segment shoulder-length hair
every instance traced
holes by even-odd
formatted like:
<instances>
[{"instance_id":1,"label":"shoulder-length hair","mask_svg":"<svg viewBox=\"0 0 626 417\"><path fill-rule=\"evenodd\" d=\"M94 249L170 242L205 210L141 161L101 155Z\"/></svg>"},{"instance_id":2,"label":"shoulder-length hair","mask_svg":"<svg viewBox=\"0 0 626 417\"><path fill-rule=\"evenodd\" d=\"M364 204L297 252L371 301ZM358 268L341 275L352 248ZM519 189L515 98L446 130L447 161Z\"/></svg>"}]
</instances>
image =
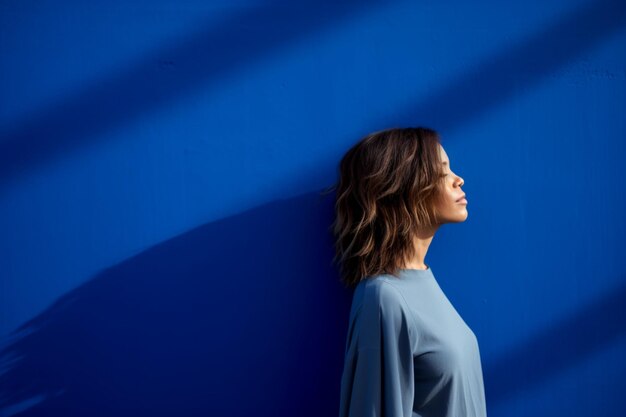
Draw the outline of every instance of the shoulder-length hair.
<instances>
[{"instance_id":1,"label":"shoulder-length hair","mask_svg":"<svg viewBox=\"0 0 626 417\"><path fill-rule=\"evenodd\" d=\"M362 280L372 275L383 274L397 275L398 270L404 267L405 262L415 257L414 237L419 229L432 227L435 223L437 215L435 200L438 196L439 186L444 176L439 150L440 136L436 131L425 127L393 128L369 133L348 150L339 163L339 179L329 190L336 189L335 218L330 228L334 236L335 254L332 262L340 265L341 282L347 287L354 287Z\"/></svg>"}]
</instances>

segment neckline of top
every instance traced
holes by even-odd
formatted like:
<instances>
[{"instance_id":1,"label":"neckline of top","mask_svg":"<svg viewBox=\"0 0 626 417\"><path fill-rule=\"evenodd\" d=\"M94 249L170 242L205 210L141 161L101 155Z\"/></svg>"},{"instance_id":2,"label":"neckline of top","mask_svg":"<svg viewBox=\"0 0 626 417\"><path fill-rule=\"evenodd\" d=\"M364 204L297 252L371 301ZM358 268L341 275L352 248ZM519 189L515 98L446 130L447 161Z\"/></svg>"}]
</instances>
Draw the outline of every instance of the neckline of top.
<instances>
[{"instance_id":1,"label":"neckline of top","mask_svg":"<svg viewBox=\"0 0 626 417\"><path fill-rule=\"evenodd\" d=\"M432 274L432 269L428 264L426 269L402 268L398 269L400 270L398 271L404 275L413 276L419 276L428 275Z\"/></svg>"}]
</instances>

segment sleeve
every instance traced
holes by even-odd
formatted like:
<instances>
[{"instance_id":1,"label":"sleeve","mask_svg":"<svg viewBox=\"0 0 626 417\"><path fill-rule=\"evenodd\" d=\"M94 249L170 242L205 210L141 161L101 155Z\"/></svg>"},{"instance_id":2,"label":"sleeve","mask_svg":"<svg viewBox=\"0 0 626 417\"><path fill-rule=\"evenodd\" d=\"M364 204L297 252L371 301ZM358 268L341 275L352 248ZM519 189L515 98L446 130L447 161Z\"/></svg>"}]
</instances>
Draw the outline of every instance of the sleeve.
<instances>
[{"instance_id":1,"label":"sleeve","mask_svg":"<svg viewBox=\"0 0 626 417\"><path fill-rule=\"evenodd\" d=\"M364 295L360 309L351 317L349 335L346 344L344 367L341 382L340 405L340 417L411 417L414 399L413 333L416 329L410 329L413 322L406 307L406 303L397 289L389 284L381 284Z\"/></svg>"}]
</instances>

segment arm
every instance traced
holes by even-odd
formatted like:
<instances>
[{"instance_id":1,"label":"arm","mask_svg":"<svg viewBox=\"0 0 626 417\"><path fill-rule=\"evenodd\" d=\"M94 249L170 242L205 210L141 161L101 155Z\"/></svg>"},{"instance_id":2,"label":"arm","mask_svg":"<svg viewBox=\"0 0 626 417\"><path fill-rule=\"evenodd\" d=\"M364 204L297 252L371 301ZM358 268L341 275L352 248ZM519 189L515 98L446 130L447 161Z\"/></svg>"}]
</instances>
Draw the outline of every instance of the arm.
<instances>
[{"instance_id":1,"label":"arm","mask_svg":"<svg viewBox=\"0 0 626 417\"><path fill-rule=\"evenodd\" d=\"M414 395L413 340L413 322L404 300L398 290L389 283L380 282L365 289L361 306L351 319L352 330L346 346L346 354L341 384L340 417L411 417Z\"/></svg>"}]
</instances>

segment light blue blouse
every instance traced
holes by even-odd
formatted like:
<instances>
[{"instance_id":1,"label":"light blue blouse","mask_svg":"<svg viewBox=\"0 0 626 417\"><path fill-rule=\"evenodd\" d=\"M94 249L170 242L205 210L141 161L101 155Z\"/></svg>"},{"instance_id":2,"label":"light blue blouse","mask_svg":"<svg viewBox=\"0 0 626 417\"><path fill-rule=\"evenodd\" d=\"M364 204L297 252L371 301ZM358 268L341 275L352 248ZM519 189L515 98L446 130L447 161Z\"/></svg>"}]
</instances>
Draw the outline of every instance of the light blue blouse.
<instances>
[{"instance_id":1,"label":"light blue blouse","mask_svg":"<svg viewBox=\"0 0 626 417\"><path fill-rule=\"evenodd\" d=\"M390 275L377 275L360 282L354 290L350 315L340 396L340 417L486 417L486 406L480 355L476 336L460 316L443 292L429 267L425 270L401 269L397 277Z\"/></svg>"}]
</instances>

